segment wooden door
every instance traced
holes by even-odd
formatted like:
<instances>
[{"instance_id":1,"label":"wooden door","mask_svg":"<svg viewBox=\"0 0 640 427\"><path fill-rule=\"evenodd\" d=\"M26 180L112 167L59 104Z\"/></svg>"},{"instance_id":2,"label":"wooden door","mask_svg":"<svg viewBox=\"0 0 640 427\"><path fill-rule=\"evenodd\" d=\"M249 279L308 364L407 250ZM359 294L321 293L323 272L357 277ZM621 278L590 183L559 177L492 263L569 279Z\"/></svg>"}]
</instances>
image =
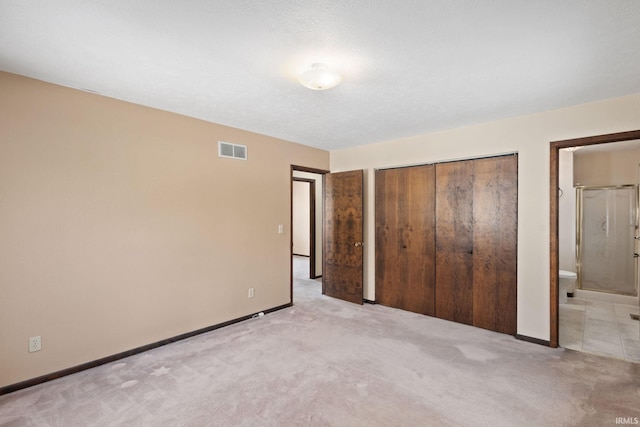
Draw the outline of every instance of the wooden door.
<instances>
[{"instance_id":1,"label":"wooden door","mask_svg":"<svg viewBox=\"0 0 640 427\"><path fill-rule=\"evenodd\" d=\"M324 206L323 225L324 229L323 250L324 254L323 275L323 294L359 304L363 304L363 170L352 171L328 174L324 175Z\"/></svg>"},{"instance_id":2,"label":"wooden door","mask_svg":"<svg viewBox=\"0 0 640 427\"><path fill-rule=\"evenodd\" d=\"M467 324L473 324L473 270L474 240L473 177L474 161L470 160L438 164L436 166L436 260L436 304L435 311L437 317Z\"/></svg>"},{"instance_id":3,"label":"wooden door","mask_svg":"<svg viewBox=\"0 0 640 427\"><path fill-rule=\"evenodd\" d=\"M516 331L517 295L517 155L474 160L473 210L474 214L473 241L473 325L484 328L513 335Z\"/></svg>"},{"instance_id":4,"label":"wooden door","mask_svg":"<svg viewBox=\"0 0 640 427\"><path fill-rule=\"evenodd\" d=\"M517 156L513 155L442 164L436 165L436 316L447 319L509 334L516 334L517 314Z\"/></svg>"},{"instance_id":5,"label":"wooden door","mask_svg":"<svg viewBox=\"0 0 640 427\"><path fill-rule=\"evenodd\" d=\"M434 212L435 168L432 164L424 166L376 171L375 182L376 193L375 206L376 228L376 301L381 304L427 315L435 315L435 275L434 271L435 255Z\"/></svg>"}]
</instances>

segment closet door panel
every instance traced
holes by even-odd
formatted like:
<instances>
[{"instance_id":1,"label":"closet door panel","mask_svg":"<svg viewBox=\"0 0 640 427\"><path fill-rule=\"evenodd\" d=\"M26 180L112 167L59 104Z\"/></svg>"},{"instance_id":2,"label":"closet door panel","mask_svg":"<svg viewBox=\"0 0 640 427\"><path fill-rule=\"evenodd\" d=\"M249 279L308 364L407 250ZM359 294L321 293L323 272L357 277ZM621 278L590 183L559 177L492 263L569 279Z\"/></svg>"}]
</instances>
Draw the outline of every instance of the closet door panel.
<instances>
[{"instance_id":1,"label":"closet door panel","mask_svg":"<svg viewBox=\"0 0 640 427\"><path fill-rule=\"evenodd\" d=\"M513 335L517 334L517 256L518 248L517 244L518 214L518 156L514 155L503 159L499 171L501 178L498 203L500 207L502 222L501 232L496 234L500 236L500 261L497 281L498 291L498 310L496 314L496 325L494 330Z\"/></svg>"},{"instance_id":2,"label":"closet door panel","mask_svg":"<svg viewBox=\"0 0 640 427\"><path fill-rule=\"evenodd\" d=\"M434 215L435 169L433 165L376 171L376 293L376 301L381 304L423 314L434 315L435 297L434 249L435 251Z\"/></svg>"},{"instance_id":3,"label":"closet door panel","mask_svg":"<svg viewBox=\"0 0 640 427\"><path fill-rule=\"evenodd\" d=\"M376 170L375 175L375 287L376 302L391 307L402 308L403 293L402 278L404 267L400 249L401 219L404 208L402 198L402 189L403 175L401 169L389 169L387 170Z\"/></svg>"},{"instance_id":4,"label":"closet door panel","mask_svg":"<svg viewBox=\"0 0 640 427\"><path fill-rule=\"evenodd\" d=\"M474 218L473 201L473 161L460 161L436 165L436 252L436 306L435 311L437 317L462 323L473 324L473 222Z\"/></svg>"},{"instance_id":5,"label":"closet door panel","mask_svg":"<svg viewBox=\"0 0 640 427\"><path fill-rule=\"evenodd\" d=\"M498 271L496 267L501 261L499 260L500 250L495 233L500 231L501 217L499 207L495 204L499 185L495 174L496 164L494 159L477 160L475 166L476 172L474 186L474 209L475 213L474 236L474 250L473 266L474 270L473 285L473 325L487 329L493 329L495 325L498 299L497 290Z\"/></svg>"},{"instance_id":6,"label":"closet door panel","mask_svg":"<svg viewBox=\"0 0 640 427\"><path fill-rule=\"evenodd\" d=\"M406 181L404 186L405 200L404 212L406 220L402 230L400 245L406 264L406 289L403 305L405 310L430 315L435 315L435 172L435 165L405 168Z\"/></svg>"},{"instance_id":7,"label":"closet door panel","mask_svg":"<svg viewBox=\"0 0 640 427\"><path fill-rule=\"evenodd\" d=\"M511 334L516 334L517 259L517 156L506 156L493 158L475 160L474 202L473 297L473 322L475 326Z\"/></svg>"},{"instance_id":8,"label":"closet door panel","mask_svg":"<svg viewBox=\"0 0 640 427\"><path fill-rule=\"evenodd\" d=\"M507 156L475 160L474 201L473 300L473 325L509 334L516 334L517 250L517 156Z\"/></svg>"}]
</instances>

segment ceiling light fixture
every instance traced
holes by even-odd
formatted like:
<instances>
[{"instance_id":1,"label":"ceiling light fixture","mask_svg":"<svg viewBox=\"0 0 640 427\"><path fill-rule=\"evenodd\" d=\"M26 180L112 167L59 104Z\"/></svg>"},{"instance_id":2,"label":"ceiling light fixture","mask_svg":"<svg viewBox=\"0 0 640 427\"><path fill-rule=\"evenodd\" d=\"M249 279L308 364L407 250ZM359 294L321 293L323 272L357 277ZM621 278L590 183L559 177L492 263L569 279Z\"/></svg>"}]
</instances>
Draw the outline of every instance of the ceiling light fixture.
<instances>
[{"instance_id":1,"label":"ceiling light fixture","mask_svg":"<svg viewBox=\"0 0 640 427\"><path fill-rule=\"evenodd\" d=\"M310 69L299 75L299 82L306 87L313 90L324 90L332 88L339 84L342 80L342 76L338 72L330 70L325 64L317 63L313 63Z\"/></svg>"}]
</instances>

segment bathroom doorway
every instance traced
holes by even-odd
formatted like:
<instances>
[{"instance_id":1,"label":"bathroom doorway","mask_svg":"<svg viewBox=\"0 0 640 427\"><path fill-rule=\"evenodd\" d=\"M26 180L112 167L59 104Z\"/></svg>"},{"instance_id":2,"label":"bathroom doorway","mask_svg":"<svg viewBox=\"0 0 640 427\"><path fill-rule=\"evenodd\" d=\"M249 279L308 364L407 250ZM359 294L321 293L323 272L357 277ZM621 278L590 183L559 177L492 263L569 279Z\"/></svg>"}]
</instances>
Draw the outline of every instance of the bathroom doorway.
<instances>
[{"instance_id":1,"label":"bathroom doorway","mask_svg":"<svg viewBox=\"0 0 640 427\"><path fill-rule=\"evenodd\" d=\"M551 324L550 345L640 362L640 323L631 316L639 314L637 270L638 260L633 253L638 253L637 206L637 185L640 181L640 131L634 131L551 143ZM565 289L559 286L558 275L560 269L579 273L578 287L568 297L564 297ZM628 163L628 169L624 171L623 163Z\"/></svg>"}]
</instances>

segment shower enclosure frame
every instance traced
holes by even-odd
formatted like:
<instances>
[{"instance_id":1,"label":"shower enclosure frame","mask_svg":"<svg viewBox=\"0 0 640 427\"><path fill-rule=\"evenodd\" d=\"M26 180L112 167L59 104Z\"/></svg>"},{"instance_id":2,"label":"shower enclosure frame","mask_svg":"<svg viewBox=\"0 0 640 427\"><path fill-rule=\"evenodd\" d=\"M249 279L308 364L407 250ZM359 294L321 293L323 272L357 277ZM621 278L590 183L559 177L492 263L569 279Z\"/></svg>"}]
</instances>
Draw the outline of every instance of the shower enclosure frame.
<instances>
[{"instance_id":1,"label":"shower enclosure frame","mask_svg":"<svg viewBox=\"0 0 640 427\"><path fill-rule=\"evenodd\" d=\"M638 255L636 247L636 243L639 239L640 203L640 186L637 184L625 184L623 185L585 186L576 186L576 196L575 200L576 208L576 245L575 249L576 255L577 283L577 289L586 290L592 292L598 292L619 295L627 295L629 294L617 292L613 290L585 288L583 286L583 252L583 237L584 215L584 190L605 190L632 189L635 197L634 215L633 234L634 241L633 245L634 257L633 267L634 271L633 282L633 286L634 292L632 296L638 296L638 290L639 269L637 259Z\"/></svg>"}]
</instances>

